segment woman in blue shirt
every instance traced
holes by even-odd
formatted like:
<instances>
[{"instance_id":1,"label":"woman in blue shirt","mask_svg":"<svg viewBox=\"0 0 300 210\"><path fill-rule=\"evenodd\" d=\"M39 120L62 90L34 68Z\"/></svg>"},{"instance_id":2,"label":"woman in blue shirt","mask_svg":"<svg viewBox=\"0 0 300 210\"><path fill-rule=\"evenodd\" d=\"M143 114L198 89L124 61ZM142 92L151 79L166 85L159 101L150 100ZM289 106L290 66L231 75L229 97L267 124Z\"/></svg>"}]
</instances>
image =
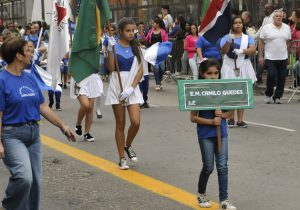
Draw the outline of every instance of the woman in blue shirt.
<instances>
[{"instance_id":1,"label":"woman in blue shirt","mask_svg":"<svg viewBox=\"0 0 300 210\"><path fill-rule=\"evenodd\" d=\"M141 53L134 36L135 22L130 18L123 18L118 22L118 27L120 38L117 42L113 37L110 37L108 43L108 50L109 70L111 74L110 84L109 85L105 103L107 105L112 105L113 111L115 116L116 124L115 136L120 160L119 167L122 171L129 168L127 164L124 152L126 151L127 155L132 162L137 162L138 159L132 147L132 143L139 129L140 123L140 104L143 104L143 98L138 85L142 79L143 75L142 59ZM127 136L125 139L125 111L127 108L131 124L128 130ZM120 77L121 81L119 80L117 72L115 70L115 62L112 51L114 45L116 53L116 58L118 62L120 71ZM123 90L122 92L119 83L122 83Z\"/></svg>"},{"instance_id":2,"label":"woman in blue shirt","mask_svg":"<svg viewBox=\"0 0 300 210\"><path fill-rule=\"evenodd\" d=\"M221 62L222 64L222 58L219 46L217 45L219 44L213 44L206 40L203 36L199 36L199 37L196 43L197 53L200 62L204 61L203 60L203 58L213 58L218 60L220 64Z\"/></svg>"},{"instance_id":3,"label":"woman in blue shirt","mask_svg":"<svg viewBox=\"0 0 300 210\"><path fill-rule=\"evenodd\" d=\"M0 134L1 138L0 145L0 157L10 172L11 174L4 199L2 201L2 206L6 209L29 210L39 210L41 179L41 144L39 130L40 113L46 119L56 126L60 128L64 135L71 141L75 141L74 134L47 105L37 83L31 74L24 71L23 69L30 64L30 60L31 52L26 41L18 38L10 38L5 41L1 48L1 56L8 64L5 70L0 72Z\"/></svg>"}]
</instances>

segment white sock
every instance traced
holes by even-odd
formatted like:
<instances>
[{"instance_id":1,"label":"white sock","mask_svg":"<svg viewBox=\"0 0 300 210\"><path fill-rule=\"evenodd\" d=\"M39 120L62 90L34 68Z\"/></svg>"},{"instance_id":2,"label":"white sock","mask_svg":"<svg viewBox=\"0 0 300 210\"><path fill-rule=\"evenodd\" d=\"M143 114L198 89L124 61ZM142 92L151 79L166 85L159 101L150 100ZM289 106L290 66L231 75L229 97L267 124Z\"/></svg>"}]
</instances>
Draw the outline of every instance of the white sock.
<instances>
[{"instance_id":1,"label":"white sock","mask_svg":"<svg viewBox=\"0 0 300 210\"><path fill-rule=\"evenodd\" d=\"M97 114L101 114L100 106L101 104L101 97L102 96L96 98L96 110Z\"/></svg>"}]
</instances>

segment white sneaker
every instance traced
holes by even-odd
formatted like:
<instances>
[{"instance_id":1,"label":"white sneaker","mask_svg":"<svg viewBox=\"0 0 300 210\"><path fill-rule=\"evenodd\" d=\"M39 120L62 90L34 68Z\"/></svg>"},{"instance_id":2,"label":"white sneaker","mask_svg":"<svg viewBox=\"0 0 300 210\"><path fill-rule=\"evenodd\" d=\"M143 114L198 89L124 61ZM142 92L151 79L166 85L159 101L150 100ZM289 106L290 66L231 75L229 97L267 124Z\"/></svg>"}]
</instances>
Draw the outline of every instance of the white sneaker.
<instances>
[{"instance_id":1,"label":"white sneaker","mask_svg":"<svg viewBox=\"0 0 300 210\"><path fill-rule=\"evenodd\" d=\"M273 98L275 104L281 104L281 102L279 98Z\"/></svg>"},{"instance_id":2,"label":"white sneaker","mask_svg":"<svg viewBox=\"0 0 300 210\"><path fill-rule=\"evenodd\" d=\"M137 163L138 161L137 155L136 154L133 149L131 145L129 146L125 146L125 148L124 148L129 158L132 162Z\"/></svg>"},{"instance_id":3,"label":"white sneaker","mask_svg":"<svg viewBox=\"0 0 300 210\"><path fill-rule=\"evenodd\" d=\"M156 85L155 89L156 91L160 91L160 85Z\"/></svg>"},{"instance_id":4,"label":"white sneaker","mask_svg":"<svg viewBox=\"0 0 300 210\"><path fill-rule=\"evenodd\" d=\"M264 100L266 104L271 104L272 100L272 98L267 96L266 96Z\"/></svg>"},{"instance_id":5,"label":"white sneaker","mask_svg":"<svg viewBox=\"0 0 300 210\"><path fill-rule=\"evenodd\" d=\"M223 210L237 210L237 208L233 205L231 201L227 199L227 200L222 201L220 204L220 209Z\"/></svg>"},{"instance_id":6,"label":"white sneaker","mask_svg":"<svg viewBox=\"0 0 300 210\"><path fill-rule=\"evenodd\" d=\"M199 194L199 196L197 198L198 203L200 207L205 208L210 208L211 206L211 204L207 198L205 194Z\"/></svg>"},{"instance_id":7,"label":"white sneaker","mask_svg":"<svg viewBox=\"0 0 300 210\"><path fill-rule=\"evenodd\" d=\"M120 158L119 167L121 170L125 170L129 169L129 166L127 165L126 158L122 158L121 160Z\"/></svg>"}]
</instances>

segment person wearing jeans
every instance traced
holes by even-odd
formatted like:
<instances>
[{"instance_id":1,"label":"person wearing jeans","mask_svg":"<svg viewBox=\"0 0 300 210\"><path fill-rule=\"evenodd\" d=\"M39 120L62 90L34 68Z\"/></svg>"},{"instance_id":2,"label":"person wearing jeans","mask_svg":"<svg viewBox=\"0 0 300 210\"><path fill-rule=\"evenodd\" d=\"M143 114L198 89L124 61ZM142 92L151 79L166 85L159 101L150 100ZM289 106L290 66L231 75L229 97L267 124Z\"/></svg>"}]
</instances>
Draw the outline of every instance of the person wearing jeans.
<instances>
[{"instance_id":1,"label":"person wearing jeans","mask_svg":"<svg viewBox=\"0 0 300 210\"><path fill-rule=\"evenodd\" d=\"M216 138L210 138L198 139L202 156L203 166L199 177L198 188L199 193L205 194L208 181L209 177L213 171L214 167L214 157L216 160L216 166L218 174L219 192L219 197L220 201L226 200L228 196L228 168L227 164L228 160L228 141L227 136L221 139L222 147L222 151L218 154L217 147L218 149Z\"/></svg>"},{"instance_id":2,"label":"person wearing jeans","mask_svg":"<svg viewBox=\"0 0 300 210\"><path fill-rule=\"evenodd\" d=\"M162 85L161 83L163 76L165 72L165 64L164 60L161 64L153 66L154 75L156 86L155 90L156 89L158 91L162 89Z\"/></svg>"},{"instance_id":3,"label":"person wearing jeans","mask_svg":"<svg viewBox=\"0 0 300 210\"><path fill-rule=\"evenodd\" d=\"M168 36L166 32L164 23L162 19L157 16L152 19L152 27L147 34L147 37L142 31L141 35L144 41L147 41L149 45L150 46L156 43L161 42L159 43L168 41ZM165 72L165 62L163 61L162 63L156 66L154 66L154 74L156 85L155 90L159 91L160 90L162 89L162 85L161 83L163 76Z\"/></svg>"},{"instance_id":4,"label":"person wearing jeans","mask_svg":"<svg viewBox=\"0 0 300 210\"><path fill-rule=\"evenodd\" d=\"M228 168L227 164L228 160L228 144L227 135L228 137L226 118L228 118L232 115L232 111L223 112L222 110L218 109L214 110L207 110L191 111L190 116L190 121L197 124L197 134L201 152L202 160L202 169L199 177L198 186L198 196L197 200L200 207L205 208L209 208L212 206L206 195L206 191L208 180L214 168L214 164L215 160L218 174L219 191L220 209L225 210L235 210L237 209L228 198ZM200 65L200 77L203 79L218 79L220 72L220 64L214 59L206 59ZM220 135L222 148L219 153L218 140L218 135ZM219 127L221 133L217 133L217 126Z\"/></svg>"},{"instance_id":5,"label":"person wearing jeans","mask_svg":"<svg viewBox=\"0 0 300 210\"><path fill-rule=\"evenodd\" d=\"M1 54L3 58L8 64L6 68L0 72L0 156L11 175L2 202L2 206L7 210L39 210L41 183L42 179L41 174L41 144L38 121L40 121L40 115L59 128L69 140L75 141L74 134L50 108L45 102L43 95L36 81L32 75L23 70L30 62L31 51L28 45L27 41L16 38L10 38L5 41L1 47Z\"/></svg>"}]
</instances>

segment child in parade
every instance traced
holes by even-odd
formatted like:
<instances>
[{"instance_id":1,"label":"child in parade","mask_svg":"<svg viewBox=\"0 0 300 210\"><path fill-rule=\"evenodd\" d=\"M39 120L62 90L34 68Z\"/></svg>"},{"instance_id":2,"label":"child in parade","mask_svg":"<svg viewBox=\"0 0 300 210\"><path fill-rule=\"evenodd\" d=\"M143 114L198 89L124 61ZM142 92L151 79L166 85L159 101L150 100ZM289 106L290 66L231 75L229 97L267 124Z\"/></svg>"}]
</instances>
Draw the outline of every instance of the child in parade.
<instances>
[{"instance_id":1,"label":"child in parade","mask_svg":"<svg viewBox=\"0 0 300 210\"><path fill-rule=\"evenodd\" d=\"M148 67L149 69L149 63L144 59L142 60L143 66L143 78L139 85L140 90L143 96L144 103L139 107L143 108L150 108L148 101L149 82L149 72ZM139 41L136 37L137 42L138 40L138 44L140 47L141 52L144 58L146 50L147 49L146 44L146 43L143 39L139 39Z\"/></svg>"},{"instance_id":2,"label":"child in parade","mask_svg":"<svg viewBox=\"0 0 300 210\"><path fill-rule=\"evenodd\" d=\"M82 125L81 125L84 118L85 118L85 125L84 140L88 142L93 142L95 139L90 133L91 128L93 120L94 107L95 99L103 94L103 84L98 73L94 73L83 80L80 83L76 84L76 89L78 88L77 98L80 104L80 107L78 111L77 120L75 128L75 132L77 136L82 136L83 132L82 129Z\"/></svg>"},{"instance_id":3,"label":"child in parade","mask_svg":"<svg viewBox=\"0 0 300 210\"><path fill-rule=\"evenodd\" d=\"M219 191L220 209L229 210L234 210L238 209L228 200L228 168L227 164L228 158L228 150L227 127L226 120L230 115L232 111L224 112L220 109L214 110L216 111L211 110L205 111L191 111L190 118L192 123L197 123L197 132L202 158L203 166L199 177L198 188L198 194L199 192L198 201L200 207L205 208L210 208L211 204L206 195L206 189L208 181L210 175L213 171L214 165L214 159L215 157L218 174ZM201 62L200 75L201 79L218 79L220 72L220 66L216 59L208 59ZM216 126L220 126L221 130L221 141L222 149L220 153L218 152L217 135L217 131Z\"/></svg>"},{"instance_id":4,"label":"child in parade","mask_svg":"<svg viewBox=\"0 0 300 210\"><path fill-rule=\"evenodd\" d=\"M63 64L61 67L61 79L63 83L63 88L66 89L67 89L68 77L68 73L69 57L69 52L67 52L62 60Z\"/></svg>"},{"instance_id":5,"label":"child in parade","mask_svg":"<svg viewBox=\"0 0 300 210\"><path fill-rule=\"evenodd\" d=\"M220 42L222 54L225 54L221 71L221 79L233 79L237 78L246 79L251 79L253 84L257 80L255 71L252 65L250 60L250 56L255 55L256 51L255 40L250 36L246 35L246 30L242 18L239 16L237 16L232 19L231 27L231 32L223 37ZM228 126L233 127L237 126L239 127L246 128L249 126L244 121L244 109L237 109L237 115L238 119L236 125L234 118L234 112L228 121ZM235 64L238 69L238 75L235 75Z\"/></svg>"},{"instance_id":6,"label":"child in parade","mask_svg":"<svg viewBox=\"0 0 300 210\"><path fill-rule=\"evenodd\" d=\"M140 104L143 104L143 98L138 85L142 79L143 75L142 58L138 45L134 37L134 28L135 22L130 18L123 18L118 22L118 27L120 38L117 42L114 38L110 37L108 41L108 51L109 69L111 76L105 103L107 105L112 105L113 110L116 122L115 134L116 142L120 160L119 163L119 167L121 170L125 170L129 168L126 161L125 154L125 150L131 162L137 162L138 160L137 156L133 149L132 144L134 139L138 132L140 124ZM125 110L127 109L131 123L126 138L124 133L125 127ZM116 58L118 62L120 71L120 81L118 77L118 73L115 70L115 62L112 50L114 45L117 57ZM123 90L121 93L121 88L119 83L122 83Z\"/></svg>"}]
</instances>

